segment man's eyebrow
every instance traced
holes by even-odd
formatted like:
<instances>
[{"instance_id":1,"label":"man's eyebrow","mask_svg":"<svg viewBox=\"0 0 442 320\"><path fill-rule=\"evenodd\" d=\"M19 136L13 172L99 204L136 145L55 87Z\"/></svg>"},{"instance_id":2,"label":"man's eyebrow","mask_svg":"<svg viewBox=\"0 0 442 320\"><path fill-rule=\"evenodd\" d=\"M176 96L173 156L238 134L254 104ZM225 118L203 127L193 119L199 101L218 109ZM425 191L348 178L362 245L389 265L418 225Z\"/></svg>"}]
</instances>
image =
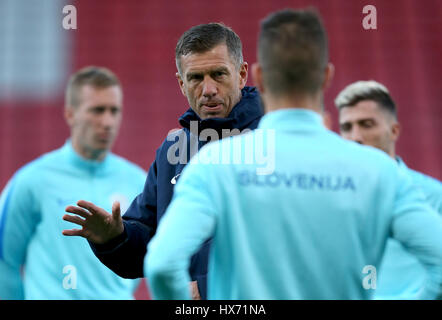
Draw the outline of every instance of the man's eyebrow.
<instances>
[{"instance_id":1,"label":"man's eyebrow","mask_svg":"<svg viewBox=\"0 0 442 320\"><path fill-rule=\"evenodd\" d=\"M104 105L94 105L89 108L91 109L104 109L107 107Z\"/></svg>"},{"instance_id":2,"label":"man's eyebrow","mask_svg":"<svg viewBox=\"0 0 442 320\"><path fill-rule=\"evenodd\" d=\"M196 76L200 76L204 74L204 72L200 71L190 71L192 72L188 72L186 75L186 78L189 79Z\"/></svg>"},{"instance_id":3,"label":"man's eyebrow","mask_svg":"<svg viewBox=\"0 0 442 320\"><path fill-rule=\"evenodd\" d=\"M120 107L116 105L94 105L96 106L91 106L90 109L92 110L101 109L99 110L104 109L108 109L106 108L113 109L120 109Z\"/></svg>"},{"instance_id":4,"label":"man's eyebrow","mask_svg":"<svg viewBox=\"0 0 442 320\"><path fill-rule=\"evenodd\" d=\"M364 118L353 120L355 121L348 120L341 122L339 122L339 126L350 125L354 124L352 123L357 123L359 124L367 121L371 121L375 122L375 119L373 118L367 117L369 118Z\"/></svg>"},{"instance_id":5,"label":"man's eyebrow","mask_svg":"<svg viewBox=\"0 0 442 320\"><path fill-rule=\"evenodd\" d=\"M220 66L212 69L197 71L191 71L187 72L186 77L188 79L195 76L200 76L204 74L212 74L218 72L222 72L229 73L229 71L227 67L223 66Z\"/></svg>"},{"instance_id":6,"label":"man's eyebrow","mask_svg":"<svg viewBox=\"0 0 442 320\"><path fill-rule=\"evenodd\" d=\"M357 122L359 123L369 121L375 121L375 119L373 118L361 118L363 119L358 119Z\"/></svg>"},{"instance_id":7,"label":"man's eyebrow","mask_svg":"<svg viewBox=\"0 0 442 320\"><path fill-rule=\"evenodd\" d=\"M218 67L214 69L211 70L210 73L223 72L229 73L227 72L229 72L228 68L224 66L219 66L221 67Z\"/></svg>"}]
</instances>

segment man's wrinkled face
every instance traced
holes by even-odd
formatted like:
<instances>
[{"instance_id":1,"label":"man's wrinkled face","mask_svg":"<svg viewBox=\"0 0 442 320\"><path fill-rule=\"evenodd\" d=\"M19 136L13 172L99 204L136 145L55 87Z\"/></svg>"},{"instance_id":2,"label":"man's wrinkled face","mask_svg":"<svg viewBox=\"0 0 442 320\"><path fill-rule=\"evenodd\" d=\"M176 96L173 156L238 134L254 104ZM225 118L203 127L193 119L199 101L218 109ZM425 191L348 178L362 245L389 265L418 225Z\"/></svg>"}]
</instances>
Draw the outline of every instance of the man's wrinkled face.
<instances>
[{"instance_id":1,"label":"man's wrinkled face","mask_svg":"<svg viewBox=\"0 0 442 320\"><path fill-rule=\"evenodd\" d=\"M343 107L339 113L339 119L340 133L343 138L357 142L365 145L369 145L384 151L391 156L394 156L394 146L399 134L398 125L393 116L386 111L382 110L375 101L369 100L363 100L352 106Z\"/></svg>"},{"instance_id":2,"label":"man's wrinkled face","mask_svg":"<svg viewBox=\"0 0 442 320\"><path fill-rule=\"evenodd\" d=\"M101 158L112 147L119 130L122 117L122 94L120 86L112 86L105 88L98 88L88 85L83 85L79 91L79 98L80 104L75 107L70 107L66 109L66 117L71 129L71 135L73 146L83 157L91 159Z\"/></svg>"},{"instance_id":3,"label":"man's wrinkled face","mask_svg":"<svg viewBox=\"0 0 442 320\"><path fill-rule=\"evenodd\" d=\"M225 44L221 44L203 53L190 53L181 57L181 74L177 73L177 78L182 92L187 98L192 109L198 114L201 119L214 118L223 118L227 117L233 108L239 101L241 97L241 89L245 86L247 79L247 63L243 63L239 68L235 66Z\"/></svg>"}]
</instances>

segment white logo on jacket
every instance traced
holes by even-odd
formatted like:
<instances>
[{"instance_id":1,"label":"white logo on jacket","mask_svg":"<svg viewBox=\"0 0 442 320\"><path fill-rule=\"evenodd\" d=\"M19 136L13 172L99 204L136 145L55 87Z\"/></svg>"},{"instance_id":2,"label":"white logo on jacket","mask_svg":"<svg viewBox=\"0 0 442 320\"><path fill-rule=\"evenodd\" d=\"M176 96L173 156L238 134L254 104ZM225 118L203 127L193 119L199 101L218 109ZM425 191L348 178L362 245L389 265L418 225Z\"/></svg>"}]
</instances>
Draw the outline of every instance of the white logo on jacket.
<instances>
[{"instance_id":1,"label":"white logo on jacket","mask_svg":"<svg viewBox=\"0 0 442 320\"><path fill-rule=\"evenodd\" d=\"M171 179L171 184L174 185L177 183L177 180L180 175L181 174L178 174Z\"/></svg>"}]
</instances>

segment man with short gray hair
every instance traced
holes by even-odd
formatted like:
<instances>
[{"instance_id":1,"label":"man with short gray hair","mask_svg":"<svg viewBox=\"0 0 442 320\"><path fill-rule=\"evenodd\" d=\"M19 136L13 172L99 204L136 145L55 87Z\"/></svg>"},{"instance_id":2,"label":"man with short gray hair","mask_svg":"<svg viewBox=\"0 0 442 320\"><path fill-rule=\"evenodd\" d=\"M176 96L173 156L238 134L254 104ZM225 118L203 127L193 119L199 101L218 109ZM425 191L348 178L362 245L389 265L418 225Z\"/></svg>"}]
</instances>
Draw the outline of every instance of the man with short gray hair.
<instances>
[{"instance_id":1,"label":"man with short gray hair","mask_svg":"<svg viewBox=\"0 0 442 320\"><path fill-rule=\"evenodd\" d=\"M195 26L184 32L178 41L175 49L177 71L176 76L181 92L187 99L190 107L179 119L182 129L170 134L157 150L156 157L150 168L144 189L133 201L122 220L117 206L109 213L95 205L69 206L66 211L80 216L85 210L90 213L81 230L66 230L65 235L86 237L97 257L107 266L123 277L128 278L143 278L143 263L147 245L156 232L157 226L172 199L174 187L184 167L197 150L210 141L222 138L233 133L239 133L256 128L263 113L258 92L255 88L246 86L248 74L248 63L243 61L240 37L230 28L220 23L209 23ZM210 241L209 239L193 257L190 266L192 292L195 299L206 297L206 284L207 264ZM75 223L76 217L72 215L65 215L65 219Z\"/></svg>"},{"instance_id":2,"label":"man with short gray hair","mask_svg":"<svg viewBox=\"0 0 442 320\"><path fill-rule=\"evenodd\" d=\"M415 185L420 188L432 208L442 215L442 184L437 180L407 167L402 159L395 153L395 144L399 138L400 128L398 120L396 106L387 88L379 82L372 81L358 81L349 85L338 94L335 100L335 104L339 111L339 123L341 136L347 139L382 150L397 162L399 167L411 177ZM404 250L398 241L390 239L388 243L386 253L379 274L379 280L375 295L379 299L411 299L416 297L425 280L425 270L415 257Z\"/></svg>"}]
</instances>

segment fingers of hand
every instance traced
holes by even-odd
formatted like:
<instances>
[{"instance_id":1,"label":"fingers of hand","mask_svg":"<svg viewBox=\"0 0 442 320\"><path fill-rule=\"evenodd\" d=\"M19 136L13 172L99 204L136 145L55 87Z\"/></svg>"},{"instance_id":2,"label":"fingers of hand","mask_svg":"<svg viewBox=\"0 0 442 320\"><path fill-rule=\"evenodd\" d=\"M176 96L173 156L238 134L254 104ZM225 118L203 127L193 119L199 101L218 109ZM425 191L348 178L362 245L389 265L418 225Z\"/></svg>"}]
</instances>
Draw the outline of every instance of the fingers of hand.
<instances>
[{"instance_id":1,"label":"fingers of hand","mask_svg":"<svg viewBox=\"0 0 442 320\"><path fill-rule=\"evenodd\" d=\"M82 200L79 200L77 203L78 206L87 210L91 213L93 214L104 215L110 215L105 210L97 206L90 202Z\"/></svg>"},{"instance_id":2,"label":"fingers of hand","mask_svg":"<svg viewBox=\"0 0 442 320\"><path fill-rule=\"evenodd\" d=\"M86 219L91 216L91 213L81 208L74 206L67 206L65 210L66 212L73 213L82 217Z\"/></svg>"},{"instance_id":3,"label":"fingers of hand","mask_svg":"<svg viewBox=\"0 0 442 320\"><path fill-rule=\"evenodd\" d=\"M63 218L63 220L76 224L82 226L84 226L86 222L86 220L79 217L80 216L68 215L64 215Z\"/></svg>"},{"instance_id":4,"label":"fingers of hand","mask_svg":"<svg viewBox=\"0 0 442 320\"><path fill-rule=\"evenodd\" d=\"M80 236L85 237L83 233L83 230L77 229L71 229L69 230L63 230L62 233L64 236Z\"/></svg>"},{"instance_id":5,"label":"fingers of hand","mask_svg":"<svg viewBox=\"0 0 442 320\"><path fill-rule=\"evenodd\" d=\"M120 204L118 201L115 201L112 206L112 214L114 217L115 218L119 218L121 213Z\"/></svg>"}]
</instances>

